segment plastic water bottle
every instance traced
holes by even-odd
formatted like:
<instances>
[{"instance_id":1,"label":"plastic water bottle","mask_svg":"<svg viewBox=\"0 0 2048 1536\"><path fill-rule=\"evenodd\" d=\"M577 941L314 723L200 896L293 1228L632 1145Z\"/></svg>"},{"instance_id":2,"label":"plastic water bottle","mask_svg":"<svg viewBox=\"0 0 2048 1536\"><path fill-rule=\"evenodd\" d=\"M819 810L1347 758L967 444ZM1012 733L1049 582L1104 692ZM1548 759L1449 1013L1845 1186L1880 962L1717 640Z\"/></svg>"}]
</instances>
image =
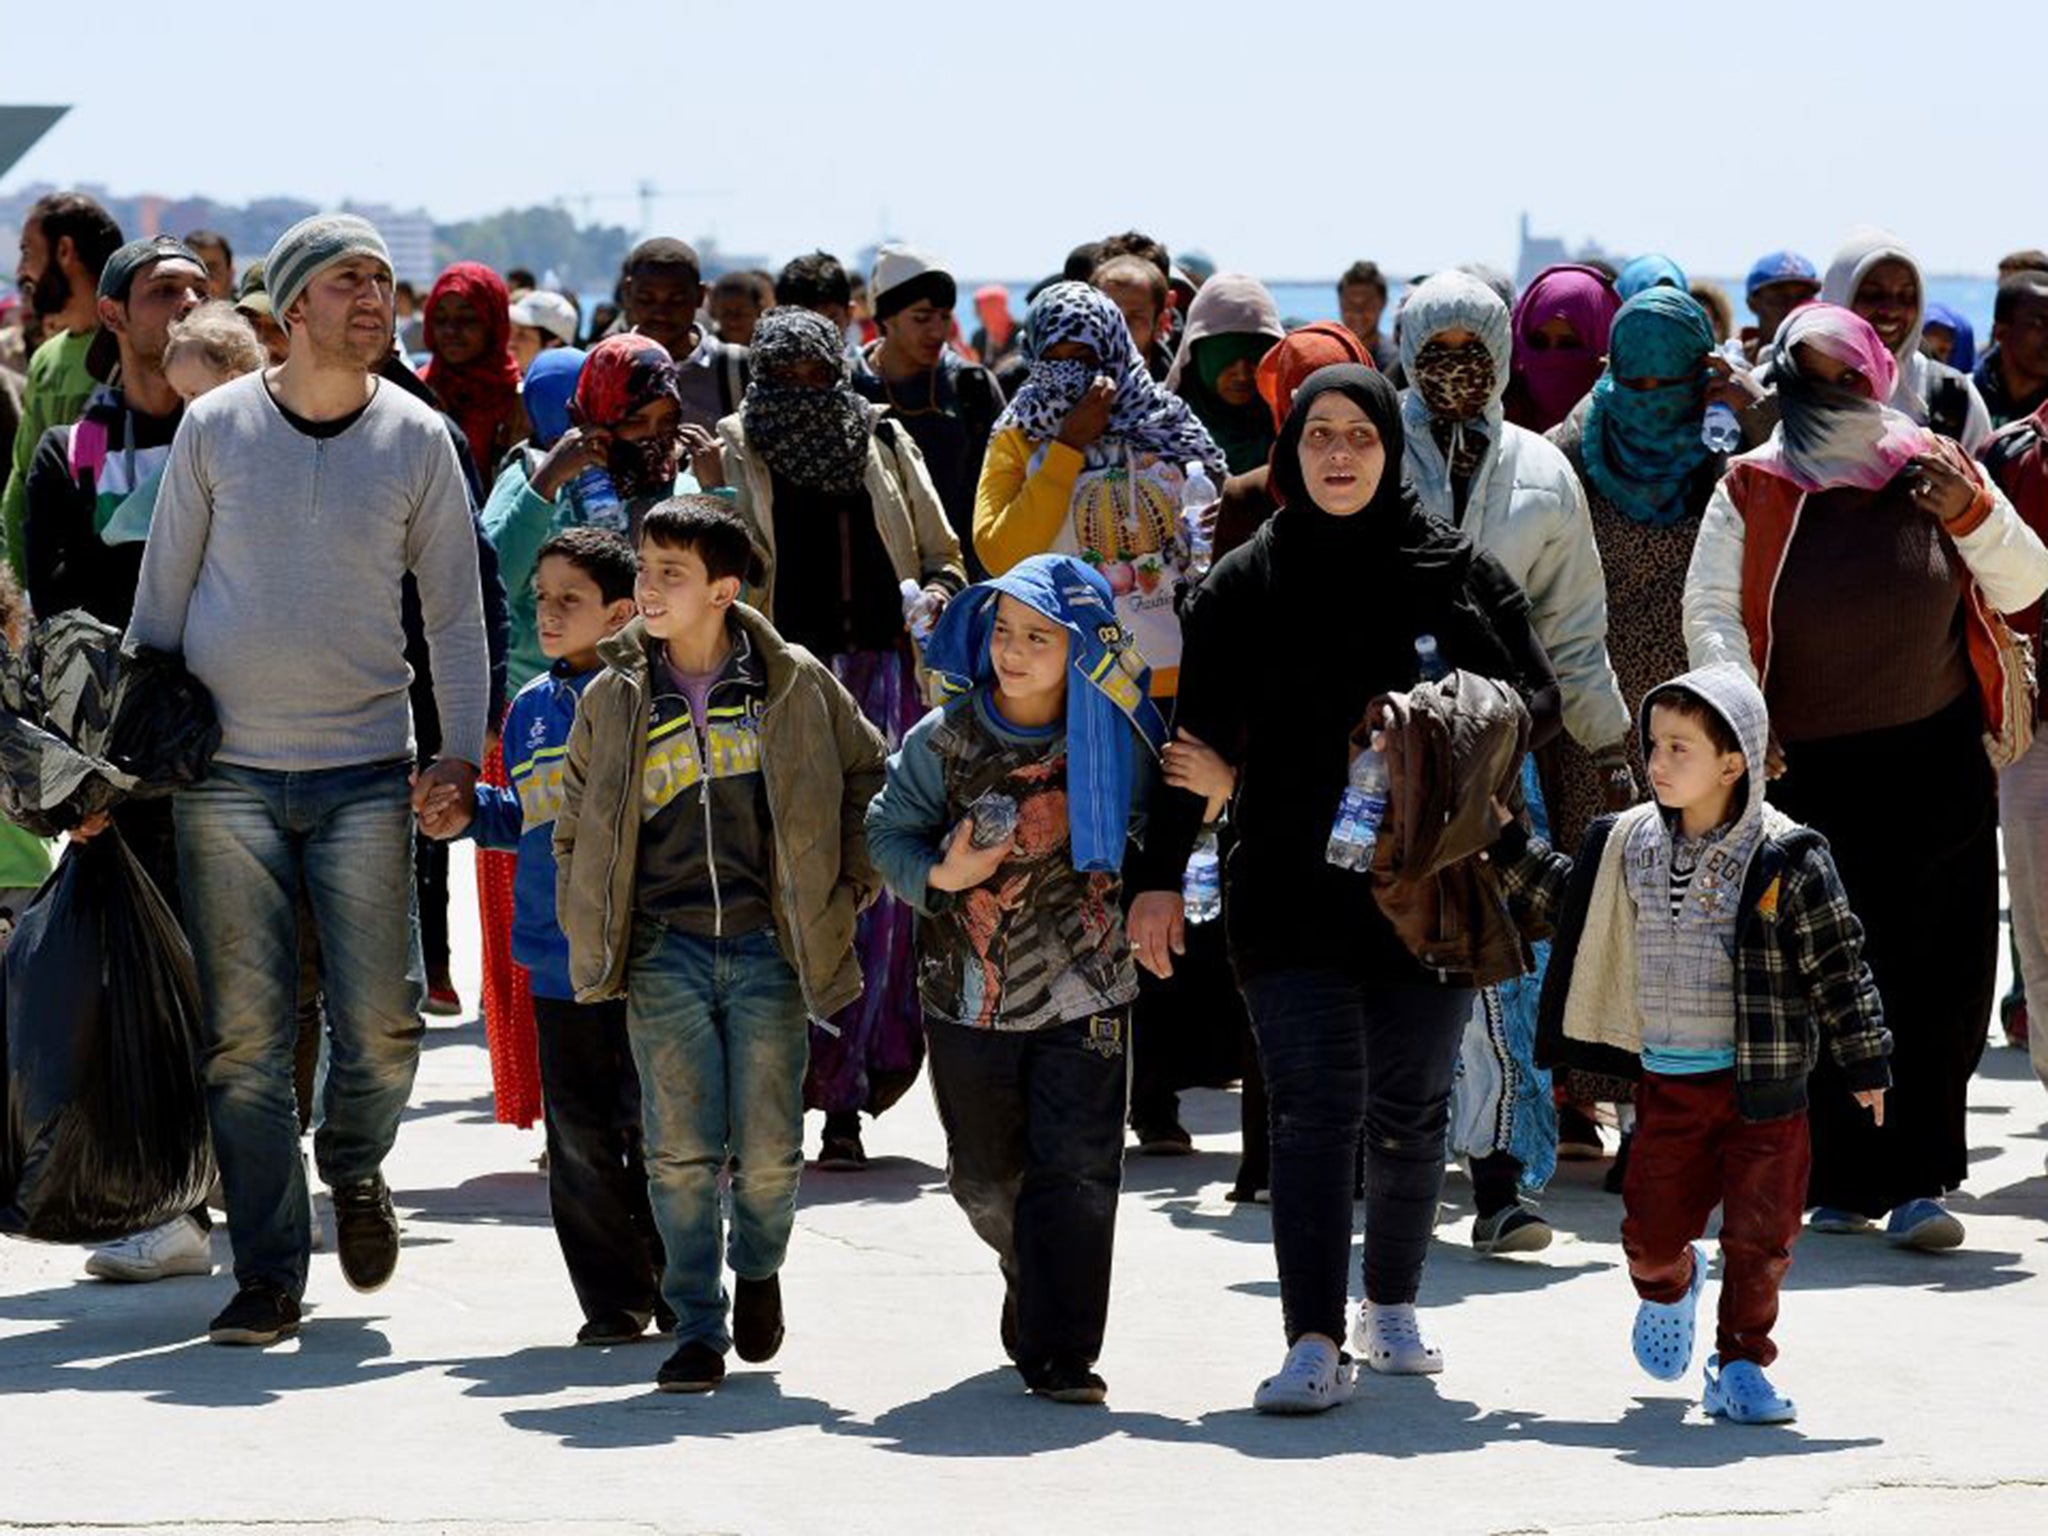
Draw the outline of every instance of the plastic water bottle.
<instances>
[{"instance_id":1,"label":"plastic water bottle","mask_svg":"<svg viewBox=\"0 0 2048 1536\"><path fill-rule=\"evenodd\" d=\"M1354 759L1325 853L1329 864L1355 871L1369 871L1389 798L1390 780L1383 754L1369 747Z\"/></svg>"},{"instance_id":2,"label":"plastic water bottle","mask_svg":"<svg viewBox=\"0 0 2048 1536\"><path fill-rule=\"evenodd\" d=\"M571 482L575 500L587 525L618 532L625 532L628 527L627 512L610 476L602 467L590 466L577 475Z\"/></svg>"},{"instance_id":3,"label":"plastic water bottle","mask_svg":"<svg viewBox=\"0 0 2048 1536\"><path fill-rule=\"evenodd\" d=\"M1185 869L1183 882L1184 922L1197 925L1215 919L1221 911L1219 838L1212 824L1202 830L1194 846Z\"/></svg>"},{"instance_id":4,"label":"plastic water bottle","mask_svg":"<svg viewBox=\"0 0 2048 1536\"><path fill-rule=\"evenodd\" d=\"M1423 634L1415 639L1415 648L1419 681L1427 683L1440 681L1449 676L1451 669L1442 656L1435 635Z\"/></svg>"},{"instance_id":5,"label":"plastic water bottle","mask_svg":"<svg viewBox=\"0 0 2048 1536\"><path fill-rule=\"evenodd\" d=\"M1187 564L1190 574L1197 577L1205 576L1214 560L1213 534L1209 525L1221 495L1199 460L1186 463L1182 497L1181 522L1182 536L1187 552Z\"/></svg>"},{"instance_id":6,"label":"plastic water bottle","mask_svg":"<svg viewBox=\"0 0 2048 1536\"><path fill-rule=\"evenodd\" d=\"M1725 403L1717 401L1709 404L1704 412L1701 429L1701 443L1713 452L1724 455L1737 451L1741 447L1742 433L1737 413ZM1747 372L1749 366L1738 341L1732 340L1719 349L1721 355L1742 371Z\"/></svg>"},{"instance_id":7,"label":"plastic water bottle","mask_svg":"<svg viewBox=\"0 0 2048 1536\"><path fill-rule=\"evenodd\" d=\"M978 850L984 850L1005 844L1015 833L1019 822L1019 809L1014 798L992 790L980 797L970 808L971 826L969 837L970 846Z\"/></svg>"},{"instance_id":8,"label":"plastic water bottle","mask_svg":"<svg viewBox=\"0 0 2048 1536\"><path fill-rule=\"evenodd\" d=\"M937 595L914 580L906 578L899 585L904 619L911 635L918 645L922 646L928 640L940 611L940 601Z\"/></svg>"}]
</instances>

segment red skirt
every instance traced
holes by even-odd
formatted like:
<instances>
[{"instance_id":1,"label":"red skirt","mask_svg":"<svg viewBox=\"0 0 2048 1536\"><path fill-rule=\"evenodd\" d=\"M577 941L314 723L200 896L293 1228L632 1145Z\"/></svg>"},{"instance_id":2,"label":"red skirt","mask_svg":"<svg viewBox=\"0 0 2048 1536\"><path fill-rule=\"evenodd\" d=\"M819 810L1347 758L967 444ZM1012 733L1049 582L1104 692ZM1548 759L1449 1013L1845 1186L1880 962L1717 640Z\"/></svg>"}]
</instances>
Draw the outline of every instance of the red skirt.
<instances>
[{"instance_id":1,"label":"red skirt","mask_svg":"<svg viewBox=\"0 0 2048 1536\"><path fill-rule=\"evenodd\" d=\"M517 859L514 853L478 850L475 858L482 945L482 1010L487 1036L497 1123L531 1127L541 1116L541 1087L536 1028L528 974L512 957L513 890ZM493 746L481 774L486 784L508 785L501 748Z\"/></svg>"}]
</instances>

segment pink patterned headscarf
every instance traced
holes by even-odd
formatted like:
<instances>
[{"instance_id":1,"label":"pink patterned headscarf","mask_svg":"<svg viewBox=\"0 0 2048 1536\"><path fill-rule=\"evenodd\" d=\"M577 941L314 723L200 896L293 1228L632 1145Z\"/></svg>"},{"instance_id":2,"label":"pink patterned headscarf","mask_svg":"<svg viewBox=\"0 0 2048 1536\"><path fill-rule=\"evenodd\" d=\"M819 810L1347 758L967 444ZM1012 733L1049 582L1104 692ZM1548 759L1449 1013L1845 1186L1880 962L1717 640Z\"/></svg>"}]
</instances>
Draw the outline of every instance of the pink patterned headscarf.
<instances>
[{"instance_id":1,"label":"pink patterned headscarf","mask_svg":"<svg viewBox=\"0 0 2048 1536\"><path fill-rule=\"evenodd\" d=\"M1612 321L1622 302L1606 274L1586 265L1564 264L1548 267L1534 278L1513 307L1511 381L1507 415L1511 422L1541 433L1565 419L1601 376ZM1574 345L1538 350L1530 341L1536 331L1557 317L1570 322L1577 341Z\"/></svg>"},{"instance_id":2,"label":"pink patterned headscarf","mask_svg":"<svg viewBox=\"0 0 2048 1536\"><path fill-rule=\"evenodd\" d=\"M1814 302L1794 310L1781 327L1770 354L1780 411L1780 424L1766 443L1743 459L1810 492L1844 486L1880 490L1917 454L1928 451L1933 441L1927 431L1887 405L1897 382L1897 362L1868 322L1844 307ZM1802 343L1857 371L1865 382L1861 388L1825 383L1802 374L1794 351Z\"/></svg>"}]
</instances>

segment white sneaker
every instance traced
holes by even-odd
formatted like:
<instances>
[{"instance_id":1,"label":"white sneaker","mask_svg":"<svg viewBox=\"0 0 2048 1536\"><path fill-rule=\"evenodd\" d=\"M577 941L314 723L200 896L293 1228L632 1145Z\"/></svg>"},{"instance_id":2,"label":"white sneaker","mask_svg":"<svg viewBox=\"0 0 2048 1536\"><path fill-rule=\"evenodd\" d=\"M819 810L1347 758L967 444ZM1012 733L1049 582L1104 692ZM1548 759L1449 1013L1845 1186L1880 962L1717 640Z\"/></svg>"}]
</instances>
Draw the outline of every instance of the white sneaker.
<instances>
[{"instance_id":1,"label":"white sneaker","mask_svg":"<svg viewBox=\"0 0 2048 1536\"><path fill-rule=\"evenodd\" d=\"M1349 1400L1355 1388L1355 1364L1332 1345L1318 1340L1303 1340L1292 1346L1279 1372L1261 1382L1255 1392L1253 1406L1258 1412L1283 1415L1302 1415L1320 1413Z\"/></svg>"},{"instance_id":2,"label":"white sneaker","mask_svg":"<svg viewBox=\"0 0 2048 1536\"><path fill-rule=\"evenodd\" d=\"M1434 1374L1443 1370L1443 1353L1423 1339L1413 1304L1377 1306L1368 1301L1362 1303L1353 1336L1354 1344L1370 1369L1383 1374L1409 1375Z\"/></svg>"},{"instance_id":3,"label":"white sneaker","mask_svg":"<svg viewBox=\"0 0 2048 1536\"><path fill-rule=\"evenodd\" d=\"M213 1270L210 1235L188 1216L182 1215L154 1229L126 1237L94 1250L84 1266L89 1275L110 1281L144 1283L181 1275L210 1275Z\"/></svg>"}]
</instances>

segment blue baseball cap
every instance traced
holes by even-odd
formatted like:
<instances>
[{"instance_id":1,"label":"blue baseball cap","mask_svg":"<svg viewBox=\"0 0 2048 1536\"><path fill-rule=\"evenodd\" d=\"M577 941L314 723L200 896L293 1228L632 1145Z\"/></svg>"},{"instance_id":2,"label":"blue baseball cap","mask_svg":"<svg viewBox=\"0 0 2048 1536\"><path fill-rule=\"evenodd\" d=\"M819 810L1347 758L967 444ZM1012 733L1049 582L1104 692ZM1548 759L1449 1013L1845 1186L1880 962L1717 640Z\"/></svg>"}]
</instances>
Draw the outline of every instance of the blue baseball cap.
<instances>
[{"instance_id":1,"label":"blue baseball cap","mask_svg":"<svg viewBox=\"0 0 2048 1536\"><path fill-rule=\"evenodd\" d=\"M1746 297L1752 297L1760 288L1782 282L1801 282L1818 288L1820 284L1819 274L1811 261L1796 252L1783 250L1765 255L1754 264L1747 275L1745 286Z\"/></svg>"}]
</instances>

